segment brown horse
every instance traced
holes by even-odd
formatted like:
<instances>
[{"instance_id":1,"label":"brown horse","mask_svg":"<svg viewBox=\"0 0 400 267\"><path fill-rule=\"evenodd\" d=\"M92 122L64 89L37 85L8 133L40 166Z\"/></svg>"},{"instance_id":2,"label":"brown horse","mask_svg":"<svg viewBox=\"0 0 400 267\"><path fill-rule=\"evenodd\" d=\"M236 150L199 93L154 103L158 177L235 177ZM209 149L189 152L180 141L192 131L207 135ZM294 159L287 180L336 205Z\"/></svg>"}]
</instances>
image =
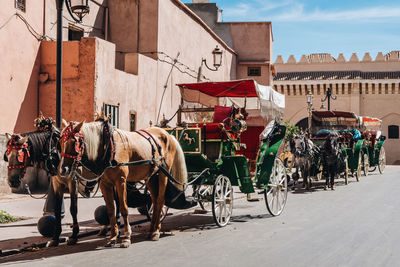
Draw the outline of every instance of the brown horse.
<instances>
[{"instance_id":1,"label":"brown horse","mask_svg":"<svg viewBox=\"0 0 400 267\"><path fill-rule=\"evenodd\" d=\"M111 131L104 131L104 122L97 121L89 123L80 123L76 125L71 124L62 130L61 147L61 159L59 167L59 171L62 176L69 176L75 172L78 165L94 166L103 171L100 184L106 205L111 227L111 237L105 246L112 246L116 244L118 235L118 227L116 222L113 190L116 189L120 205L120 211L124 221L124 233L120 247L129 247L130 243L131 230L128 219L127 190L127 182L137 182L145 179L149 189L154 207L149 236L151 240L159 240L161 224L160 220L161 210L165 201L165 191L168 180L167 176L160 170L160 165L168 170L179 183L187 183L187 174L184 156L183 152L177 140L163 129L154 127L139 132L129 132L118 129ZM122 165L117 163L138 162L144 163L139 165ZM109 152L109 164L98 159L104 158Z\"/></svg>"}]
</instances>

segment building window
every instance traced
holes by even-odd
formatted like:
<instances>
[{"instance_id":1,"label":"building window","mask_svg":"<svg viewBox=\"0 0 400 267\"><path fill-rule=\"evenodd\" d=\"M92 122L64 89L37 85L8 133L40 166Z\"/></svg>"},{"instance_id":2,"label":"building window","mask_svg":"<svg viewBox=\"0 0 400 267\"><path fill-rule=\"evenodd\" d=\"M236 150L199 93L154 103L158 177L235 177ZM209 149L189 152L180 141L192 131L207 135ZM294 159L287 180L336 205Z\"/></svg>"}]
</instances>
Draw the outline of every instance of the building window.
<instances>
[{"instance_id":1,"label":"building window","mask_svg":"<svg viewBox=\"0 0 400 267\"><path fill-rule=\"evenodd\" d=\"M137 121L136 112L134 111L130 111L129 119L130 121L130 131L135 131L136 129L136 119Z\"/></svg>"},{"instance_id":2,"label":"building window","mask_svg":"<svg viewBox=\"0 0 400 267\"><path fill-rule=\"evenodd\" d=\"M84 30L83 29L70 24L68 28L68 40L71 41L80 41L84 34Z\"/></svg>"},{"instance_id":3,"label":"building window","mask_svg":"<svg viewBox=\"0 0 400 267\"><path fill-rule=\"evenodd\" d=\"M109 116L110 119L109 120L111 124L112 125L118 128L119 126L119 105L115 105L105 104L104 103L103 108L105 116Z\"/></svg>"},{"instance_id":4,"label":"building window","mask_svg":"<svg viewBox=\"0 0 400 267\"><path fill-rule=\"evenodd\" d=\"M248 67L248 76L261 76L261 67Z\"/></svg>"},{"instance_id":5,"label":"building window","mask_svg":"<svg viewBox=\"0 0 400 267\"><path fill-rule=\"evenodd\" d=\"M388 128L388 138L391 139L399 139L399 126L397 125L389 125Z\"/></svg>"},{"instance_id":6,"label":"building window","mask_svg":"<svg viewBox=\"0 0 400 267\"><path fill-rule=\"evenodd\" d=\"M26 12L26 5L25 0L15 0L15 8L20 10L24 12Z\"/></svg>"}]
</instances>

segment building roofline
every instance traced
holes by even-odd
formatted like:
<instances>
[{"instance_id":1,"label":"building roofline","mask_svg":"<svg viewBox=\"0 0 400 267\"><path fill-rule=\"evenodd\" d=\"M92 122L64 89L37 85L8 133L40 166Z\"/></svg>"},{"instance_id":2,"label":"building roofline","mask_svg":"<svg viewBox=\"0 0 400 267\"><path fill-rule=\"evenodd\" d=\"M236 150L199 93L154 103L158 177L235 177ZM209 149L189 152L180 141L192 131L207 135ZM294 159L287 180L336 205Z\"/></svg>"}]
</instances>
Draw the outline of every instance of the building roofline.
<instances>
[{"instance_id":1,"label":"building roofline","mask_svg":"<svg viewBox=\"0 0 400 267\"><path fill-rule=\"evenodd\" d=\"M198 16L183 3L179 0L170 0L173 2L177 5L188 15L195 21L201 25L212 37L222 45L225 49L234 54L237 55L237 53L222 40L206 23Z\"/></svg>"}]
</instances>

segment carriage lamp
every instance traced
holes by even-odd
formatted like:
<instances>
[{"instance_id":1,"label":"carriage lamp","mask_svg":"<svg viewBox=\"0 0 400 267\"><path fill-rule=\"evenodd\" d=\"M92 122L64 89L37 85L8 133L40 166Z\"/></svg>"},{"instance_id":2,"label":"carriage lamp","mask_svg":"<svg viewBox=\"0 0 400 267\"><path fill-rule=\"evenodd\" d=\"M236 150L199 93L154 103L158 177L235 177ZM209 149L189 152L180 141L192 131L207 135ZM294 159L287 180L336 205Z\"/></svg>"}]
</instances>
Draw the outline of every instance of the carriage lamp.
<instances>
[{"instance_id":1,"label":"carriage lamp","mask_svg":"<svg viewBox=\"0 0 400 267\"><path fill-rule=\"evenodd\" d=\"M327 101L328 107L328 111L330 111L330 100L333 99L331 100L336 100L337 98L337 96L333 96L332 94L332 90L329 86L325 94L325 98L321 99L322 105L321 103L321 108L326 108L323 106L323 102Z\"/></svg>"},{"instance_id":2,"label":"carriage lamp","mask_svg":"<svg viewBox=\"0 0 400 267\"><path fill-rule=\"evenodd\" d=\"M89 13L89 5L88 1L90 0L66 0L66 4L68 11L73 19L77 22L82 22L83 17L87 14Z\"/></svg>"},{"instance_id":3,"label":"carriage lamp","mask_svg":"<svg viewBox=\"0 0 400 267\"><path fill-rule=\"evenodd\" d=\"M217 45L212 52L213 58L213 63L214 69L210 68L207 64L206 59L203 58L202 61L209 70L213 71L217 71L218 69L222 64L222 56L223 52Z\"/></svg>"}]
</instances>

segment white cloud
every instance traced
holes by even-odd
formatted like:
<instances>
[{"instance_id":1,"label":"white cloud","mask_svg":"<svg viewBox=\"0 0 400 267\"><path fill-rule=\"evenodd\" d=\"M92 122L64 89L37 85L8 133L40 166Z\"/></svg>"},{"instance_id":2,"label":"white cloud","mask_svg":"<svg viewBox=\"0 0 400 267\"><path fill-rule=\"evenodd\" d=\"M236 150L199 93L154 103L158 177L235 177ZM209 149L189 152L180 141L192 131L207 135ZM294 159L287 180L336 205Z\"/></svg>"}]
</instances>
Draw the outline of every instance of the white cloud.
<instances>
[{"instance_id":1,"label":"white cloud","mask_svg":"<svg viewBox=\"0 0 400 267\"><path fill-rule=\"evenodd\" d=\"M351 21L355 20L359 21L388 19L393 18L398 18L400 13L400 6L381 6L361 8L353 10L321 10L317 8L313 10L309 10L305 9L304 4L295 0L276 1L268 0L254 0L250 1L243 1L231 7L225 8L223 13L225 20L243 20L247 21L262 20L288 22L302 22L335 21Z\"/></svg>"},{"instance_id":2,"label":"white cloud","mask_svg":"<svg viewBox=\"0 0 400 267\"><path fill-rule=\"evenodd\" d=\"M291 12L276 14L271 17L271 20L280 21L305 21L303 22L312 21L325 21L366 20L377 19L394 18L398 18L400 13L400 7L388 7L375 7L363 8L356 10L332 11L325 11L317 9L311 12L300 10L296 12Z\"/></svg>"}]
</instances>

